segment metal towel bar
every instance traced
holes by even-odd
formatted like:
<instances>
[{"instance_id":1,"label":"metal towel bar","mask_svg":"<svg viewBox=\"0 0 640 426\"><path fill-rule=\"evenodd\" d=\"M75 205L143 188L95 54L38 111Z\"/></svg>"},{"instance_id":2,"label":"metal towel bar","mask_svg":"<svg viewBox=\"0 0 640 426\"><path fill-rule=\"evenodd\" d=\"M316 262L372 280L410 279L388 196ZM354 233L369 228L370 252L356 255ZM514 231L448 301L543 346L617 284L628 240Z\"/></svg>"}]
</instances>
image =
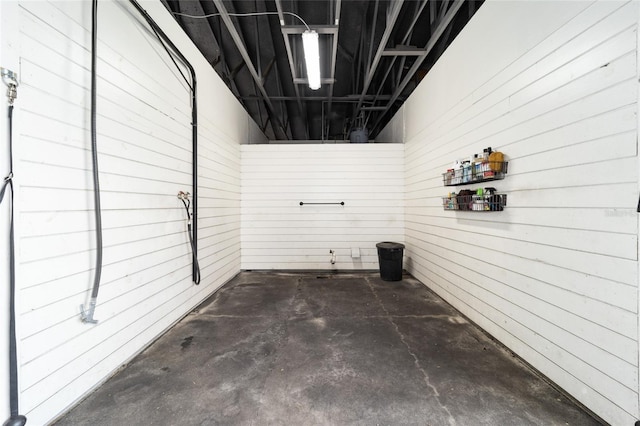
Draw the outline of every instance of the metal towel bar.
<instances>
[{"instance_id":1,"label":"metal towel bar","mask_svg":"<svg viewBox=\"0 0 640 426\"><path fill-rule=\"evenodd\" d=\"M344 205L345 203L344 201L338 202L307 202L307 203L300 201L300 206L302 206L306 204L309 205Z\"/></svg>"}]
</instances>

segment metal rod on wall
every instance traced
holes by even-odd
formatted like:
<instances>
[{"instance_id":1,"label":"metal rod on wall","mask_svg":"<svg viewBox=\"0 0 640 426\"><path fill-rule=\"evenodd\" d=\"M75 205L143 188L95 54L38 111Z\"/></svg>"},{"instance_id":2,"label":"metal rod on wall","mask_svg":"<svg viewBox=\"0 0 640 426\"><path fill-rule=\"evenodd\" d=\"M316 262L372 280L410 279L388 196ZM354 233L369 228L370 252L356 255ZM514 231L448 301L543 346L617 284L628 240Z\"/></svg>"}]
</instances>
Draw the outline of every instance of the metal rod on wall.
<instances>
[{"instance_id":1,"label":"metal rod on wall","mask_svg":"<svg viewBox=\"0 0 640 426\"><path fill-rule=\"evenodd\" d=\"M299 204L302 206L306 204L307 205L345 205L345 203L344 201L338 202L308 202L306 203L301 201Z\"/></svg>"}]
</instances>

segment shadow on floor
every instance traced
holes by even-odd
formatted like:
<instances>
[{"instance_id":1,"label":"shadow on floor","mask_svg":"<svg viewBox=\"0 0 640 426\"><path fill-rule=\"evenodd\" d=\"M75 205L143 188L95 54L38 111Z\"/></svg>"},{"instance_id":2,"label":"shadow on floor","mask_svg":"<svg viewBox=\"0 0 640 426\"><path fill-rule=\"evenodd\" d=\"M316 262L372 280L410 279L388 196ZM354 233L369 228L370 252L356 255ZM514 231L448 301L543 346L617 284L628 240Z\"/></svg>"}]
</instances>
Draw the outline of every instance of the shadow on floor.
<instances>
[{"instance_id":1,"label":"shadow on floor","mask_svg":"<svg viewBox=\"0 0 640 426\"><path fill-rule=\"evenodd\" d=\"M376 273L339 274L242 272L136 358L132 362L58 421L57 425L253 425L276 424L299 425L587 425L599 423L540 378L523 363L491 339L423 285L408 275L398 282L383 282Z\"/></svg>"}]
</instances>

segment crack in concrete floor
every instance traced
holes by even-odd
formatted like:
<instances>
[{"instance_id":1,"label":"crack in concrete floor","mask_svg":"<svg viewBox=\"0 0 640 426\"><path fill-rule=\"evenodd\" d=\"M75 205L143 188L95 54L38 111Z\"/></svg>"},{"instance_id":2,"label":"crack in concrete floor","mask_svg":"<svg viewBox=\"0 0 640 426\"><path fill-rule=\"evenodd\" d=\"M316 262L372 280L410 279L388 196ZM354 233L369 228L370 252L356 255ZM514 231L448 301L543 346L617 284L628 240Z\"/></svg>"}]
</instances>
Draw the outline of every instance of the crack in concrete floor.
<instances>
[{"instance_id":1,"label":"crack in concrete floor","mask_svg":"<svg viewBox=\"0 0 640 426\"><path fill-rule=\"evenodd\" d=\"M385 313L388 319L394 327L402 343L406 348L408 353L413 359L416 367L422 374L424 381L429 388L433 391L435 399L442 410L447 414L449 426L455 426L456 422L447 406L440 401L440 394L435 386L432 384L426 371L421 365L420 361L407 342L403 334L378 295L377 292L371 283L368 277L365 277L365 280L382 309ZM446 317L443 315L439 315L435 317Z\"/></svg>"}]
</instances>

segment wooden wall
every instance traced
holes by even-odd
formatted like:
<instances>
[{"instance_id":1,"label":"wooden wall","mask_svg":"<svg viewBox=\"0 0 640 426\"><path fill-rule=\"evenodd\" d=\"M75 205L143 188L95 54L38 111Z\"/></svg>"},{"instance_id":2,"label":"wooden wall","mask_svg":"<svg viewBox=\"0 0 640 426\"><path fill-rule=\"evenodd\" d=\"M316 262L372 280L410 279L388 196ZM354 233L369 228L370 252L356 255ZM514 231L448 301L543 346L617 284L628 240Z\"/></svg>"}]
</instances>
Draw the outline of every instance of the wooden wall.
<instances>
[{"instance_id":1,"label":"wooden wall","mask_svg":"<svg viewBox=\"0 0 640 426\"><path fill-rule=\"evenodd\" d=\"M275 145L242 145L242 269L378 269L376 243L383 241L404 242L404 146L400 144L343 144ZM340 202L344 201L345 205L300 205L299 202ZM361 258L351 258L351 248L359 249ZM329 250L335 250L337 262L332 265Z\"/></svg>"},{"instance_id":2,"label":"wooden wall","mask_svg":"<svg viewBox=\"0 0 640 426\"><path fill-rule=\"evenodd\" d=\"M91 2L20 2L13 20L19 23L20 86L16 108L16 193L18 253L21 410L32 424L45 424L101 382L240 270L240 143L256 133L257 126L248 124L248 116L160 2L142 2L197 69L199 92L199 255L203 281L196 287L191 280L191 253L186 230L186 216L177 191L191 191L192 156L190 92L187 85L154 35L128 2L99 1L97 119L104 244L102 280L95 317L100 321L95 326L80 322L80 305L88 302L95 271L96 247L90 143L90 56Z\"/></svg>"},{"instance_id":3,"label":"wooden wall","mask_svg":"<svg viewBox=\"0 0 640 426\"><path fill-rule=\"evenodd\" d=\"M406 255L411 273L611 424L632 424L638 417L638 240L637 72L638 2L486 2L415 91L383 135L389 138L406 135ZM510 170L505 180L466 187L492 186L508 195L508 205L503 212L455 212L442 210L441 197L462 187L443 187L442 174L456 161L490 146L507 154Z\"/></svg>"}]
</instances>

